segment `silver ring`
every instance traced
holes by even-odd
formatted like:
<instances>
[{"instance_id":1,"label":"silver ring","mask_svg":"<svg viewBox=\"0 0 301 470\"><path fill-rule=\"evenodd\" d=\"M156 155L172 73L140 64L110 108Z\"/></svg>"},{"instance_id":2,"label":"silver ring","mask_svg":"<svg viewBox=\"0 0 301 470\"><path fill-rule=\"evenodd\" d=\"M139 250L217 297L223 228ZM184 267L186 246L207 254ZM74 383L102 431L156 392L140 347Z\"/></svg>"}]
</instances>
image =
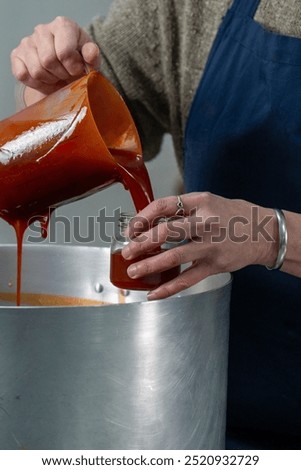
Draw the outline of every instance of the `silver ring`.
<instances>
[{"instance_id":1,"label":"silver ring","mask_svg":"<svg viewBox=\"0 0 301 470\"><path fill-rule=\"evenodd\" d=\"M183 203L180 196L178 194L177 198L177 202L176 205L177 209L175 213L175 216L185 216L185 212Z\"/></svg>"}]
</instances>

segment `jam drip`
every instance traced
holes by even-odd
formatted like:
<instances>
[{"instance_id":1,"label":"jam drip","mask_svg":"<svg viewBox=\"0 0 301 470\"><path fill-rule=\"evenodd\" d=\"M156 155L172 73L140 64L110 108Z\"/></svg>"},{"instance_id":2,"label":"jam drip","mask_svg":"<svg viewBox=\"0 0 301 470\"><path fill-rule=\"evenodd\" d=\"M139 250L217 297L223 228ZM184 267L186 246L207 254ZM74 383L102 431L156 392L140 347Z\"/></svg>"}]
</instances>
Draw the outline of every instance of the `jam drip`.
<instances>
[{"instance_id":1,"label":"jam drip","mask_svg":"<svg viewBox=\"0 0 301 470\"><path fill-rule=\"evenodd\" d=\"M49 210L45 216L40 216L25 218L10 218L6 216L1 215L2 218L8 222L12 226L14 230L16 235L17 247L17 276L16 299L16 305L19 306L21 305L21 297L22 275L23 247L23 241L25 232L30 223L32 223L36 220L40 221L41 231L41 236L46 239L47 235L47 231L52 210Z\"/></svg>"}]
</instances>

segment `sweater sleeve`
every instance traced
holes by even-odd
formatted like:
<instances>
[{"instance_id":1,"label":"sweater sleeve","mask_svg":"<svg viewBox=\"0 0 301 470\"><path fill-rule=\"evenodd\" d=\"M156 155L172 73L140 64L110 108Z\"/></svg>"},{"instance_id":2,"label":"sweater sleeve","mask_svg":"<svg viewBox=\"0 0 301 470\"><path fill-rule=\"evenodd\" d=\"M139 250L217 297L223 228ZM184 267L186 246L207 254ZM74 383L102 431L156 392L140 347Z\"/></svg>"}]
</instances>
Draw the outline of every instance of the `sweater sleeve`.
<instances>
[{"instance_id":1,"label":"sweater sleeve","mask_svg":"<svg viewBox=\"0 0 301 470\"><path fill-rule=\"evenodd\" d=\"M164 133L170 131L169 105L165 91L164 75L163 71L165 54L160 35L160 25L156 0L116 0L109 14L105 19L95 18L87 30L93 39L99 46L101 50L101 70L113 83L126 101L137 127L142 143L144 158L149 159L153 157L159 152Z\"/></svg>"}]
</instances>

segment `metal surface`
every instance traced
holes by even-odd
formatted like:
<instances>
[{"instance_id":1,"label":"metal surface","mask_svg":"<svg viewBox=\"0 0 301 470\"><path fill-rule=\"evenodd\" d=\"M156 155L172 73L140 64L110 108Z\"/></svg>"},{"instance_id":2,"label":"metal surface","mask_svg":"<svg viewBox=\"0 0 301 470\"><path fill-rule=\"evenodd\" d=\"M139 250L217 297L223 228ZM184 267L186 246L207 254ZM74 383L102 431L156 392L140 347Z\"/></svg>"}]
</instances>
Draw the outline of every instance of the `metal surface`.
<instances>
[{"instance_id":1,"label":"metal surface","mask_svg":"<svg viewBox=\"0 0 301 470\"><path fill-rule=\"evenodd\" d=\"M212 278L177 297L155 302L141 302L146 293L128 293L126 304L97 307L0 307L0 449L216 449L224 447L225 428L228 331L228 314L231 282L228 274ZM108 281L109 250L104 248L41 246L25 247L24 272L24 291L54 293L115 301L118 297L117 290ZM0 251L1 266L0 277L0 291L9 290L14 278L15 247L1 246ZM104 287L99 294L95 288L98 282Z\"/></svg>"}]
</instances>

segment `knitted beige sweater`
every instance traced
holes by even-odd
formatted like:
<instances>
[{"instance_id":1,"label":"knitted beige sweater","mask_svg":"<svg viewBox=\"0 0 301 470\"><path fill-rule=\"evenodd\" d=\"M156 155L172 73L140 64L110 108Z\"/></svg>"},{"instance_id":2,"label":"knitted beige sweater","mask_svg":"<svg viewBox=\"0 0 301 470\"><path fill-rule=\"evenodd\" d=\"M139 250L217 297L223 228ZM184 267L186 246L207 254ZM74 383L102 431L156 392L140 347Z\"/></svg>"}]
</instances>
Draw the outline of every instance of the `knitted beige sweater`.
<instances>
[{"instance_id":1,"label":"knitted beige sweater","mask_svg":"<svg viewBox=\"0 0 301 470\"><path fill-rule=\"evenodd\" d=\"M182 166L182 149L185 126L191 104L207 60L208 55L221 20L233 0L115 0L107 19L95 18L88 30L102 50L102 70L109 77L125 98L139 130L146 160L158 154L164 133L171 133L180 167ZM286 35L301 36L301 0L262 0L254 18L267 29Z\"/></svg>"}]
</instances>

